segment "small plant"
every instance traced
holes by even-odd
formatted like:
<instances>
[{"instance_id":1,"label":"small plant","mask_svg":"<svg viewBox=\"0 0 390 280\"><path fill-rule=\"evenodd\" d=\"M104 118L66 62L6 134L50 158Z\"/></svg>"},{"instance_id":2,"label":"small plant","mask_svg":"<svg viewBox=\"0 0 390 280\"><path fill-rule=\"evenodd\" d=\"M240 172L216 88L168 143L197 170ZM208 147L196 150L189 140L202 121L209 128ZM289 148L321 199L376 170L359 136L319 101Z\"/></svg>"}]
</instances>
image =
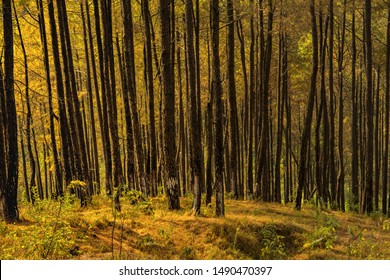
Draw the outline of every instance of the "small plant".
<instances>
[{"instance_id":1,"label":"small plant","mask_svg":"<svg viewBox=\"0 0 390 280\"><path fill-rule=\"evenodd\" d=\"M85 182L78 180L74 180L70 182L70 183L67 187L68 190L70 195L74 195L78 197L80 199L80 203L81 207L83 207L87 205L87 200L86 202L87 196L87 185Z\"/></svg>"},{"instance_id":2,"label":"small plant","mask_svg":"<svg viewBox=\"0 0 390 280\"><path fill-rule=\"evenodd\" d=\"M126 196L129 201L131 205L135 205L140 203L146 201L146 198L142 192L135 190L131 190L126 193Z\"/></svg>"},{"instance_id":3,"label":"small plant","mask_svg":"<svg viewBox=\"0 0 390 280\"><path fill-rule=\"evenodd\" d=\"M135 207L139 210L146 215L152 215L154 214L154 210L151 201L146 201L141 203L140 203Z\"/></svg>"},{"instance_id":4,"label":"small plant","mask_svg":"<svg viewBox=\"0 0 390 280\"><path fill-rule=\"evenodd\" d=\"M142 192L136 190L132 190L126 193L126 195L127 199L129 200L130 204L135 206L137 210L138 210L147 215L153 215L154 211L152 203Z\"/></svg>"},{"instance_id":5,"label":"small plant","mask_svg":"<svg viewBox=\"0 0 390 280\"><path fill-rule=\"evenodd\" d=\"M285 251L284 236L278 234L277 231L276 227L273 225L267 225L262 229L260 233L262 236L261 245L262 243L261 254L261 259L278 260L286 258L287 255Z\"/></svg>"},{"instance_id":6,"label":"small plant","mask_svg":"<svg viewBox=\"0 0 390 280\"><path fill-rule=\"evenodd\" d=\"M185 260L194 260L195 258L195 253L194 249L190 246L185 246L187 247L183 247L180 253L180 259Z\"/></svg>"},{"instance_id":7,"label":"small plant","mask_svg":"<svg viewBox=\"0 0 390 280\"><path fill-rule=\"evenodd\" d=\"M304 248L311 248L309 249L319 248L332 249L334 244L337 239L336 230L332 227L320 227L320 228L316 230L311 234L308 237L308 242L304 244Z\"/></svg>"},{"instance_id":8,"label":"small plant","mask_svg":"<svg viewBox=\"0 0 390 280\"><path fill-rule=\"evenodd\" d=\"M337 219L332 216L328 215L319 214L319 218L322 219L322 226L318 228L313 232L307 236L307 241L304 245L304 248L308 248L312 249L316 248L329 249L333 249L333 246L337 239L336 229L340 228L340 223Z\"/></svg>"},{"instance_id":9,"label":"small plant","mask_svg":"<svg viewBox=\"0 0 390 280\"><path fill-rule=\"evenodd\" d=\"M388 231L390 231L390 219L386 219L388 220L384 220L382 225L383 229L383 230Z\"/></svg>"},{"instance_id":10,"label":"small plant","mask_svg":"<svg viewBox=\"0 0 390 280\"><path fill-rule=\"evenodd\" d=\"M356 229L356 227L347 229L351 235L350 239L352 240L348 247L348 255L353 258L364 260L368 260L379 259L384 258L380 251L380 247L377 243L373 236L367 236L367 232L364 228L363 230Z\"/></svg>"},{"instance_id":11,"label":"small plant","mask_svg":"<svg viewBox=\"0 0 390 280\"><path fill-rule=\"evenodd\" d=\"M155 245L155 241L154 240L150 235L148 235L144 236L141 240L138 240L137 245L139 247L144 248Z\"/></svg>"}]
</instances>

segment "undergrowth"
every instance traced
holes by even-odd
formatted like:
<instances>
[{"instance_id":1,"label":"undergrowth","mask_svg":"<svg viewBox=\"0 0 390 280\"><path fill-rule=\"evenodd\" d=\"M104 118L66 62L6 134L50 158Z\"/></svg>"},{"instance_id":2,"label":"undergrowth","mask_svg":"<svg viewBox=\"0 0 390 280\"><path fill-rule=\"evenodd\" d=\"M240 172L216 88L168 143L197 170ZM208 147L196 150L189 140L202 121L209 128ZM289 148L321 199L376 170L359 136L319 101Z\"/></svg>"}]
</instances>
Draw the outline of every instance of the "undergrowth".
<instances>
[{"instance_id":1,"label":"undergrowth","mask_svg":"<svg viewBox=\"0 0 390 280\"><path fill-rule=\"evenodd\" d=\"M20 204L21 221L15 224L6 224L0 221L0 259L189 259L268 259L272 260L289 259L390 259L390 236L390 220L382 217L366 217L362 215L319 210L315 207L307 207L301 211L294 211L290 205L267 204L254 201L241 201L226 199L226 218L215 218L215 205L211 204L201 209L201 215L195 217L192 213L192 198L188 197L181 199L182 210L170 212L166 208L166 199L164 195L149 199L137 191L127 191L121 198L122 212L114 212L112 199L104 196L97 196L85 207L80 206L72 195L67 195L60 201L36 200L33 206L24 201Z\"/></svg>"},{"instance_id":2,"label":"undergrowth","mask_svg":"<svg viewBox=\"0 0 390 280\"><path fill-rule=\"evenodd\" d=\"M0 229L5 235L5 241L1 247L0 252L0 259L66 259L70 258L77 253L72 236L72 231L69 223L66 218L72 212L73 206L71 202L74 199L68 195L62 199L60 203L52 201L41 200L38 198L35 199L34 205L25 205L24 210L23 217L19 224L15 226L7 228L2 222Z\"/></svg>"}]
</instances>

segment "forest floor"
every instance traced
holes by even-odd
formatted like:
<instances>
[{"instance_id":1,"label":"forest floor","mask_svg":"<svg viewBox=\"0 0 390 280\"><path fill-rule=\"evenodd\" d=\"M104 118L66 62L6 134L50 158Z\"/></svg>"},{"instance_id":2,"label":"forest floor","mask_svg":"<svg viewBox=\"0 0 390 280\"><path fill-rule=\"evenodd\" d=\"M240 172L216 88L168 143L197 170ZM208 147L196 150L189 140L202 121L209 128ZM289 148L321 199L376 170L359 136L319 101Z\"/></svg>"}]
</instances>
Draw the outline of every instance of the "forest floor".
<instances>
[{"instance_id":1,"label":"forest floor","mask_svg":"<svg viewBox=\"0 0 390 280\"><path fill-rule=\"evenodd\" d=\"M306 203L301 211L294 210L292 204L286 205L248 201L226 200L226 218L215 218L213 206L203 207L200 215L196 216L191 211L191 197L181 198L182 210L170 212L166 208L166 199L162 196L148 200L143 199L134 192L122 198L122 213L114 212L111 199L101 196L95 197L88 207L80 208L77 203L67 199L62 203L50 201L37 201L33 207L25 202L20 203L20 222L10 225L0 222L0 259L232 259L390 259L390 220L376 213L368 217L361 214L322 210Z\"/></svg>"}]
</instances>

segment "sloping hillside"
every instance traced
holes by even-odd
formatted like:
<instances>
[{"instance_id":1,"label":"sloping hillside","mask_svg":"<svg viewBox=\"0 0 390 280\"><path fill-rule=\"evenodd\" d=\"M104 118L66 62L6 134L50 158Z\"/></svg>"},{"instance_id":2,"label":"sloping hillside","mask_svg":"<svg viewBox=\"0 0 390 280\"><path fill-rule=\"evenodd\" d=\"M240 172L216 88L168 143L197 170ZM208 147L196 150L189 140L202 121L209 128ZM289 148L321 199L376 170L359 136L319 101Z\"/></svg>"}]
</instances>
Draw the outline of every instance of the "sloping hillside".
<instances>
[{"instance_id":1,"label":"sloping hillside","mask_svg":"<svg viewBox=\"0 0 390 280\"><path fill-rule=\"evenodd\" d=\"M390 227L389 220L378 215L369 217L360 214L320 211L313 206L305 205L302 211L295 211L291 205L283 205L246 201L226 200L226 218L215 218L213 206L203 207L201 216L194 216L191 210L191 198L181 198L182 210L174 212L167 212L165 198L161 196L147 201L133 193L123 198L123 213L115 213L108 198L98 197L86 208L82 209L68 199L61 205L57 202L38 201L34 207L24 204L20 207L21 222L13 225L0 224L0 259L390 259Z\"/></svg>"}]
</instances>

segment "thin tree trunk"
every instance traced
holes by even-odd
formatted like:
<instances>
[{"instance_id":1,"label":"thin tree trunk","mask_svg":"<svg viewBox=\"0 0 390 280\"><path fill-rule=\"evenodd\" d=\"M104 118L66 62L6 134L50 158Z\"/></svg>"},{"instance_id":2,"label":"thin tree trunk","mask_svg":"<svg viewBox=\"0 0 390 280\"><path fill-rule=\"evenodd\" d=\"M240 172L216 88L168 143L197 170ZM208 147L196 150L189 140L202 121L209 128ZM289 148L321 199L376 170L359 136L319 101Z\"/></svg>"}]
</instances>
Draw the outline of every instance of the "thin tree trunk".
<instances>
[{"instance_id":1,"label":"thin tree trunk","mask_svg":"<svg viewBox=\"0 0 390 280\"><path fill-rule=\"evenodd\" d=\"M99 73L101 81L100 86L101 86L101 90L102 124L101 126L102 144L104 152L105 166L105 183L106 191L107 195L113 195L112 176L112 169L111 142L109 128L107 107L108 107L107 103L106 84L106 74L104 66L105 65L104 58L103 49L103 45L101 37L100 17L99 4L98 0L94 0L93 3L94 7L95 27L96 36L98 51L99 69Z\"/></svg>"},{"instance_id":2,"label":"thin tree trunk","mask_svg":"<svg viewBox=\"0 0 390 280\"><path fill-rule=\"evenodd\" d=\"M254 15L252 11L250 19L250 37L251 37L249 53L249 92L248 96L249 110L249 116L248 127L249 131L248 136L247 164L247 181L246 179L247 187L247 196L252 197L253 195L253 115L255 114L254 110L255 100L256 100L255 95L255 50L254 52L255 46L255 39L256 41L254 30ZM254 7L253 0L251 0L250 4L253 10Z\"/></svg>"},{"instance_id":3,"label":"thin tree trunk","mask_svg":"<svg viewBox=\"0 0 390 280\"><path fill-rule=\"evenodd\" d=\"M193 209L196 214L200 214L201 200L201 192L203 183L202 166L202 158L201 156L202 150L199 118L198 118L196 86L196 72L195 55L193 41L194 41L193 30L194 26L193 17L193 4L192 0L186 0L186 39L188 58L189 82L189 95L190 99L187 101L190 105L190 109L188 122L190 131L191 147L192 148L191 157L192 183L194 194L194 198Z\"/></svg>"},{"instance_id":4,"label":"thin tree trunk","mask_svg":"<svg viewBox=\"0 0 390 280\"><path fill-rule=\"evenodd\" d=\"M374 134L373 127L373 79L372 75L373 65L373 57L371 27L371 0L365 0L365 4L364 9L365 13L364 22L365 46L366 56L366 88L367 92L366 101L367 127L367 131L366 162L366 184L365 188L363 210L367 213L371 213L373 210L373 143L373 138Z\"/></svg>"},{"instance_id":5,"label":"thin tree trunk","mask_svg":"<svg viewBox=\"0 0 390 280\"><path fill-rule=\"evenodd\" d=\"M352 10L353 10L352 19L352 48L351 69L352 73L351 74L352 78L351 82L352 116L352 127L351 131L352 147L352 175L351 173L352 181L352 203L353 207L357 206L359 202L359 148L358 119L358 94L356 84L357 84L356 77L356 58L357 54L356 46L355 23L355 1L353 1L353 5Z\"/></svg>"},{"instance_id":6,"label":"thin tree trunk","mask_svg":"<svg viewBox=\"0 0 390 280\"><path fill-rule=\"evenodd\" d=\"M115 62L113 52L112 17L112 0L102 1L101 9L103 22L103 35L104 47L103 52L105 60L104 66L105 78L105 87L107 100L107 110L110 129L109 128L112 144L113 174L113 188L115 188L114 198L115 208L119 211L121 210L120 201L119 202L120 193L124 183L122 170L122 166L119 141L117 112L116 91Z\"/></svg>"},{"instance_id":7,"label":"thin tree trunk","mask_svg":"<svg viewBox=\"0 0 390 280\"><path fill-rule=\"evenodd\" d=\"M374 191L374 205L373 207L375 211L379 211L379 195L380 173L380 156L379 158L380 151L379 128L380 103L380 67L378 67L377 72L377 78L376 89L374 86L373 92L375 95L375 114L374 145L375 149L374 150L374 170L375 174L374 187L373 193Z\"/></svg>"},{"instance_id":8,"label":"thin tree trunk","mask_svg":"<svg viewBox=\"0 0 390 280\"><path fill-rule=\"evenodd\" d=\"M128 0L123 0L122 4L124 19L124 45L125 47L124 54L126 74L128 90L128 98L130 103L130 107L132 126L134 146L136 154L137 171L140 182L142 192L146 194L150 194L150 189L146 182L144 167L144 159L142 145L142 138L141 134L139 121L138 116L137 103L135 79L134 52L133 27L132 10L131 2Z\"/></svg>"},{"instance_id":9,"label":"thin tree trunk","mask_svg":"<svg viewBox=\"0 0 390 280\"><path fill-rule=\"evenodd\" d=\"M390 51L388 47L386 54L386 76L385 109L385 140L382 164L382 177L383 175L382 184L382 214L388 214L390 209L390 205L387 204L388 200L388 175L389 173L388 169L389 165L388 160L389 160L388 156L389 150L389 138L390 132L389 134L390 112ZM388 7L387 37L387 45L390 46L390 7Z\"/></svg>"},{"instance_id":10,"label":"thin tree trunk","mask_svg":"<svg viewBox=\"0 0 390 280\"><path fill-rule=\"evenodd\" d=\"M225 212L224 201L224 195L223 172L224 168L223 147L223 115L222 94L222 90L220 66L219 45L219 0L210 0L210 4L211 20L210 24L211 32L212 54L212 89L214 97L213 112L215 128L214 146L215 166L215 179L214 188L216 195L216 216L224 216Z\"/></svg>"},{"instance_id":11,"label":"thin tree trunk","mask_svg":"<svg viewBox=\"0 0 390 280\"><path fill-rule=\"evenodd\" d=\"M346 28L346 1L344 1L343 6L343 14L341 36L339 39L338 67L339 89L339 129L338 134L339 165L339 169L337 191L337 204L339 209L345 212L345 198L344 185L345 181L344 160L344 105L343 93L344 89L344 74L343 76L344 66L343 64L344 60L345 30Z\"/></svg>"},{"instance_id":12,"label":"thin tree trunk","mask_svg":"<svg viewBox=\"0 0 390 280\"><path fill-rule=\"evenodd\" d=\"M0 55L0 216L3 216L3 210L4 194L6 183L7 169L6 152L7 148L6 127L4 120L6 118L5 99L4 81L2 63L2 58ZM28 182L25 182L26 188L28 188ZM27 172L25 167L24 169L25 173ZM27 195L29 195L28 190L27 191ZM24 180L27 181L27 179ZM24 160L24 155L23 158Z\"/></svg>"},{"instance_id":13,"label":"thin tree trunk","mask_svg":"<svg viewBox=\"0 0 390 280\"><path fill-rule=\"evenodd\" d=\"M149 1L142 0L142 9L145 28L145 35L146 63L147 85L149 101L148 105L149 111L150 148L150 187L154 195L156 195L157 185L157 147L155 118L154 93L154 87L153 83L154 79L153 74L153 61L152 52L151 31L150 20Z\"/></svg>"},{"instance_id":14,"label":"thin tree trunk","mask_svg":"<svg viewBox=\"0 0 390 280\"><path fill-rule=\"evenodd\" d=\"M41 38L42 50L45 68L46 86L48 93L49 112L50 132L50 138L53 157L55 172L55 181L56 197L60 197L63 196L63 183L62 168L60 162L57 146L55 131L54 119L55 115L53 107L52 86L51 84L49 59L48 48L46 30L44 11L42 0L37 0L37 5L39 12L40 38Z\"/></svg>"},{"instance_id":15,"label":"thin tree trunk","mask_svg":"<svg viewBox=\"0 0 390 280\"><path fill-rule=\"evenodd\" d=\"M315 7L314 0L311 0L310 5L311 22L312 30L312 46L313 50L312 67L311 81L310 88L310 93L308 103L306 110L305 122L302 135L301 141L300 154L298 176L298 185L295 208L299 211L301 208L302 198L302 194L304 187L306 183L307 161L308 157L308 145L310 141L310 136L312 119L314 104L316 93L316 83L318 68L318 39L316 23Z\"/></svg>"},{"instance_id":16,"label":"thin tree trunk","mask_svg":"<svg viewBox=\"0 0 390 280\"><path fill-rule=\"evenodd\" d=\"M93 170L92 174L93 174L97 184L100 185L99 166L98 158L97 137L96 130L94 109L93 100L92 84L91 77L91 71L89 54L88 50L86 22L85 19L83 4L81 1L80 4L83 26L83 34L85 55L86 65L86 74L88 98L89 120L91 126L92 148L93 153L92 160L89 164ZM94 193L93 188L94 182L91 183L89 187L91 196ZM88 139L86 139L86 143L88 143ZM88 5L88 3L85 4Z\"/></svg>"},{"instance_id":17,"label":"thin tree trunk","mask_svg":"<svg viewBox=\"0 0 390 280\"><path fill-rule=\"evenodd\" d=\"M96 104L100 129L100 133L102 140L103 147L103 151L105 150L104 143L104 129L103 116L100 96L99 91L99 87L96 68L95 55L93 43L92 32L91 22L88 2L85 3L86 11L86 16L88 32L88 41L90 53L92 71L94 87ZM95 177L96 183L96 191L99 195L101 191L101 186L100 173L99 169L95 170L96 178ZM97 153L95 156L97 158L94 160L98 162L99 157ZM105 151L104 154L103 152L105 159Z\"/></svg>"},{"instance_id":18,"label":"thin tree trunk","mask_svg":"<svg viewBox=\"0 0 390 280\"><path fill-rule=\"evenodd\" d=\"M233 189L233 194L236 199L240 198L239 197L238 174L237 165L238 153L237 149L238 145L238 122L236 94L235 71L235 57L234 14L233 0L227 0L227 18L228 22L227 37L227 74L229 109L229 128L230 132L229 139L229 150L230 154L228 163L230 171L230 178L228 178L230 185Z\"/></svg>"},{"instance_id":19,"label":"thin tree trunk","mask_svg":"<svg viewBox=\"0 0 390 280\"><path fill-rule=\"evenodd\" d=\"M65 173L65 184L67 185L71 182L72 178L72 174L70 161L69 140L69 129L68 122L66 114L65 102L65 98L63 84L63 79L59 53L58 40L56 24L55 20L53 0L49 0L48 5L49 18L50 22L51 35L52 47L54 62L56 78L57 96L58 107L59 113L59 118L61 137L62 156L63 166Z\"/></svg>"}]
</instances>

